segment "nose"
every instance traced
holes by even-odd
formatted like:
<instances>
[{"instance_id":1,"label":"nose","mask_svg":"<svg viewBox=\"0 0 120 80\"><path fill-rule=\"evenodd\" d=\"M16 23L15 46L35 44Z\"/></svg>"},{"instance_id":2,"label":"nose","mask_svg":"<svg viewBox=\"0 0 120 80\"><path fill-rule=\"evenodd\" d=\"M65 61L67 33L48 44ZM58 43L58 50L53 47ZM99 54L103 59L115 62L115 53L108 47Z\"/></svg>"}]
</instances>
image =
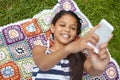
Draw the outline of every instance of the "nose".
<instances>
[{"instance_id":1,"label":"nose","mask_svg":"<svg viewBox=\"0 0 120 80\"><path fill-rule=\"evenodd\" d=\"M66 26L65 29L65 31L69 32L70 30L69 26Z\"/></svg>"}]
</instances>

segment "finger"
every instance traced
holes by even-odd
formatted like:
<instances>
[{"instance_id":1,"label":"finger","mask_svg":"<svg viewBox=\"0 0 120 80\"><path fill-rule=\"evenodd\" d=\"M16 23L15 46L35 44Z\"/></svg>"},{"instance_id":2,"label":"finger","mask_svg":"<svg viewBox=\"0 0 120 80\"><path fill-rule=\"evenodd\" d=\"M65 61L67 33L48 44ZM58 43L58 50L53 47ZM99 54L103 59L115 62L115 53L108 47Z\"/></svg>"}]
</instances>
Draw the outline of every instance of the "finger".
<instances>
[{"instance_id":1,"label":"finger","mask_svg":"<svg viewBox=\"0 0 120 80\"><path fill-rule=\"evenodd\" d=\"M88 46L87 50L89 54L89 56L93 56L91 57L96 56L98 55L96 54L95 53L93 47L89 46Z\"/></svg>"},{"instance_id":2,"label":"finger","mask_svg":"<svg viewBox=\"0 0 120 80\"><path fill-rule=\"evenodd\" d=\"M104 56L103 55L108 53L107 50L108 49L104 49L100 50L100 51L98 55L100 56Z\"/></svg>"},{"instance_id":3,"label":"finger","mask_svg":"<svg viewBox=\"0 0 120 80\"><path fill-rule=\"evenodd\" d=\"M103 60L109 61L110 60L110 56L109 56L108 52L103 53L105 54L99 55L99 57L102 61Z\"/></svg>"},{"instance_id":4,"label":"finger","mask_svg":"<svg viewBox=\"0 0 120 80\"><path fill-rule=\"evenodd\" d=\"M94 50L91 46L87 45L86 46L86 50L93 51Z\"/></svg>"},{"instance_id":5,"label":"finger","mask_svg":"<svg viewBox=\"0 0 120 80\"><path fill-rule=\"evenodd\" d=\"M96 26L92 28L90 32L96 32L94 31L100 27L100 26L101 25L96 25Z\"/></svg>"},{"instance_id":6,"label":"finger","mask_svg":"<svg viewBox=\"0 0 120 80\"><path fill-rule=\"evenodd\" d=\"M100 50L105 49L107 48L108 44L106 43L104 43L100 45L99 48Z\"/></svg>"},{"instance_id":7,"label":"finger","mask_svg":"<svg viewBox=\"0 0 120 80\"><path fill-rule=\"evenodd\" d=\"M82 52L87 54L88 56L91 52L92 50L93 52L93 48L91 46L87 45L86 46L85 48Z\"/></svg>"},{"instance_id":8,"label":"finger","mask_svg":"<svg viewBox=\"0 0 120 80\"><path fill-rule=\"evenodd\" d=\"M99 57L101 58L99 59L103 60L107 58L108 56L109 55L105 54Z\"/></svg>"},{"instance_id":9,"label":"finger","mask_svg":"<svg viewBox=\"0 0 120 80\"><path fill-rule=\"evenodd\" d=\"M88 36L86 36L87 42L89 42L93 44L94 45L96 45L99 40L99 38L96 34L92 33L93 34L88 34Z\"/></svg>"},{"instance_id":10,"label":"finger","mask_svg":"<svg viewBox=\"0 0 120 80\"><path fill-rule=\"evenodd\" d=\"M114 34L111 34L108 39L107 42L107 43L112 39L113 35Z\"/></svg>"},{"instance_id":11,"label":"finger","mask_svg":"<svg viewBox=\"0 0 120 80\"><path fill-rule=\"evenodd\" d=\"M95 46L97 43L97 41L91 37L92 38L88 38L90 39L86 42L93 44Z\"/></svg>"},{"instance_id":12,"label":"finger","mask_svg":"<svg viewBox=\"0 0 120 80\"><path fill-rule=\"evenodd\" d=\"M92 34L92 38L94 42L92 43L96 44L99 40L99 36L95 34Z\"/></svg>"}]
</instances>

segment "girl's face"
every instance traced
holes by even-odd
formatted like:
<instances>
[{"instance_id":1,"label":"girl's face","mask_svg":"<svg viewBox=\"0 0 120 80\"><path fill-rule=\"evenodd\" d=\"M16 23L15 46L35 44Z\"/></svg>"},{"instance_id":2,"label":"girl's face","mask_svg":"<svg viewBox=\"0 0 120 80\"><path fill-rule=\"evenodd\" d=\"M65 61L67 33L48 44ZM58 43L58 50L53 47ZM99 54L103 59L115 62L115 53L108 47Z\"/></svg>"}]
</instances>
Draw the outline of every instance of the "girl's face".
<instances>
[{"instance_id":1,"label":"girl's face","mask_svg":"<svg viewBox=\"0 0 120 80\"><path fill-rule=\"evenodd\" d=\"M71 40L72 42L75 37L77 32L77 23L76 19L72 16L68 14L66 14L64 15L59 19L58 20L55 25L53 25L51 26L51 30L54 35L54 41L58 41L57 42L65 45L71 42Z\"/></svg>"}]
</instances>

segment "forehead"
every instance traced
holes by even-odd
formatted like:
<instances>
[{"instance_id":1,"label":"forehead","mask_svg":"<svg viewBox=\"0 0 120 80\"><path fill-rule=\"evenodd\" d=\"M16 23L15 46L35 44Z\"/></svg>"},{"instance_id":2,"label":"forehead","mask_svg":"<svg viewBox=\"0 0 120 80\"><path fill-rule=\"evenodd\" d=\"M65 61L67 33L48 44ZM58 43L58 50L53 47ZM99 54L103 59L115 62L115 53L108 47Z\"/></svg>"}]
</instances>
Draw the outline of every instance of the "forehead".
<instances>
[{"instance_id":1,"label":"forehead","mask_svg":"<svg viewBox=\"0 0 120 80\"><path fill-rule=\"evenodd\" d=\"M69 14L65 14L59 18L58 21L58 22L61 21L69 23L72 23L73 25L73 23L76 24L77 24L77 21L75 17Z\"/></svg>"}]
</instances>

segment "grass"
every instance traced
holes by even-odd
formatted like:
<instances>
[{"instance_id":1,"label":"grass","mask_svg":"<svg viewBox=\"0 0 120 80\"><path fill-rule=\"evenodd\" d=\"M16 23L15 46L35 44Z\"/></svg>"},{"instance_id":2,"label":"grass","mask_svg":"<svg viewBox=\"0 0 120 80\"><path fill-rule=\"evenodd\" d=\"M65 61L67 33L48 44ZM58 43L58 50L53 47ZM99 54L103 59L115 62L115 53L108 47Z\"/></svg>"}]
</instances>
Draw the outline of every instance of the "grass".
<instances>
[{"instance_id":1,"label":"grass","mask_svg":"<svg viewBox=\"0 0 120 80\"><path fill-rule=\"evenodd\" d=\"M108 47L110 52L112 56L118 63L120 65L120 34L120 28L119 30L120 24L120 14L119 16L120 10L120 0L74 0L77 4L80 9L89 19L93 25L97 25L102 18L104 18L108 21L113 25L115 30L114 29L113 35L114 35L111 41L110 42ZM45 9L51 9L57 2L57 0L0 0L0 26L7 25L5 24L13 23L17 21L29 18L31 18L36 14Z\"/></svg>"}]
</instances>

